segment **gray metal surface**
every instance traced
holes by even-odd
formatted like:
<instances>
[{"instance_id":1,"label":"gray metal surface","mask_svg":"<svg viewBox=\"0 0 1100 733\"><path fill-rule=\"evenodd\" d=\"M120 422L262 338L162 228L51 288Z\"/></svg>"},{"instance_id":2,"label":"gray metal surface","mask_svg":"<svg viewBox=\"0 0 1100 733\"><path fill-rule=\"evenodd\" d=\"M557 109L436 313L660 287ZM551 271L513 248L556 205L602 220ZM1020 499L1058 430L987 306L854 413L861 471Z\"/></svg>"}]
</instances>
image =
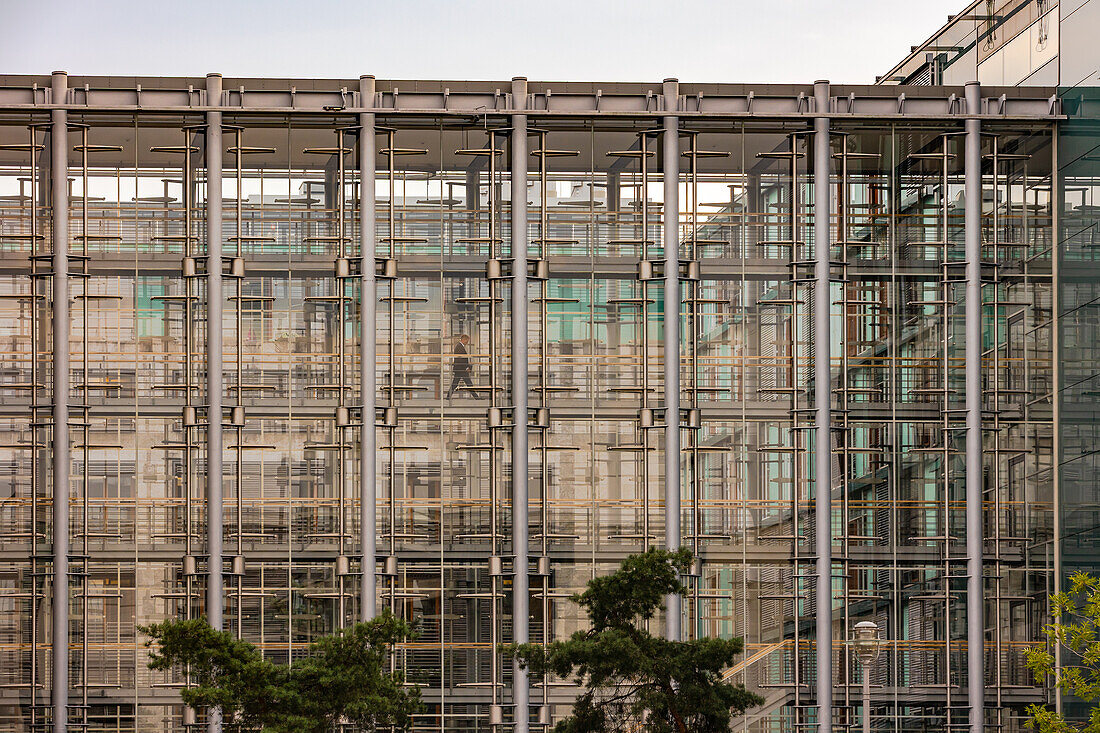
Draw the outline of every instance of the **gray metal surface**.
<instances>
[{"instance_id":1,"label":"gray metal surface","mask_svg":"<svg viewBox=\"0 0 1100 733\"><path fill-rule=\"evenodd\" d=\"M528 542L529 538L528 495L529 458L528 445L528 320L529 304L527 271L528 253L527 188L527 115L517 114L512 117L511 156L511 254L513 258L513 273L511 295L511 346L512 380L511 387L514 403L512 446L512 522L514 561L513 598L513 637L516 644L529 642L530 608ZM516 733L526 733L529 728L529 682L527 670L513 661L513 696ZM526 98L526 79L517 76L512 82L512 95L520 108Z\"/></svg>"},{"instance_id":2,"label":"gray metal surface","mask_svg":"<svg viewBox=\"0 0 1100 733\"><path fill-rule=\"evenodd\" d=\"M816 585L816 699L818 707L818 730L822 733L832 733L833 676L832 669L832 423L831 417L832 389L830 350L831 295L830 178L830 126L828 118L818 117L814 121L813 158L815 284L813 317L815 437L814 454ZM815 83L814 100L816 110L827 110L829 97L829 81L819 81Z\"/></svg>"},{"instance_id":3,"label":"gray metal surface","mask_svg":"<svg viewBox=\"0 0 1100 733\"><path fill-rule=\"evenodd\" d=\"M53 275L52 282L53 348L54 358L52 391L53 407L53 567L52 688L53 730L57 733L65 733L68 729L69 665L70 631L69 616L70 488L71 453L69 433L70 352L69 335L70 331L69 256L68 129L67 112L54 109L51 113L51 174ZM67 83L66 72L54 72L52 79L52 90L55 95L64 95Z\"/></svg>"},{"instance_id":4,"label":"gray metal surface","mask_svg":"<svg viewBox=\"0 0 1100 733\"><path fill-rule=\"evenodd\" d=\"M395 114L430 112L460 114L506 113L515 107L506 82L378 80L374 99L364 99L355 80L230 79L224 95L203 94L203 81L196 78L77 77L70 90L53 95L47 87L49 77L29 75L0 76L0 110L48 109L53 105L71 105L75 110L108 109L123 111L205 111L222 99L223 107L285 113L330 113L360 114L369 109ZM827 117L922 118L938 120L981 114L1002 118L1050 117L1061 112L1055 88L990 88L979 112L967 112L955 103L964 94L961 87L843 85L831 87L835 102ZM528 84L528 113L557 116L598 114L602 117L651 116L656 124L670 106L660 85L639 83L541 82ZM726 84L683 84L679 84L673 111L682 117L730 116L752 118L799 117L809 120L821 114L808 106L813 93L812 85Z\"/></svg>"},{"instance_id":5,"label":"gray metal surface","mask_svg":"<svg viewBox=\"0 0 1100 733\"><path fill-rule=\"evenodd\" d=\"M206 134L205 147L207 178L206 184L207 248L207 393L208 402L207 423L207 547L208 561L206 608L207 620L214 629L222 629L224 596L223 575L223 431L222 427L223 367L222 212L222 112L212 110L206 113ZM207 77L207 94L212 99L219 99L223 80L217 73ZM220 711L212 710L209 715L208 731L218 733L221 729Z\"/></svg>"},{"instance_id":6,"label":"gray metal surface","mask_svg":"<svg viewBox=\"0 0 1100 733\"><path fill-rule=\"evenodd\" d=\"M359 115L360 223L360 262L361 274L360 311L360 376L362 403L360 453L360 547L361 554L360 621L368 621L377 614L376 531L377 523L376 448L377 439L376 420L376 338L367 338L369 324L375 324L377 305L375 206L376 161L375 116L372 112ZM360 95L367 98L373 97L375 78L366 75L360 78Z\"/></svg>"},{"instance_id":7,"label":"gray metal surface","mask_svg":"<svg viewBox=\"0 0 1100 733\"><path fill-rule=\"evenodd\" d=\"M680 419L680 315L681 299L679 273L679 169L680 161L679 138L679 122L677 116L666 116L663 120L663 166L664 210L663 231L665 264L664 291L664 341L663 348L666 427L664 452L665 508L665 541L667 549L676 550L681 547L681 488ZM674 594L669 596L667 603L667 635L670 640L681 639L682 597ZM678 94L678 83L676 79L665 79L663 89L666 109L671 109Z\"/></svg>"},{"instance_id":8,"label":"gray metal surface","mask_svg":"<svg viewBox=\"0 0 1100 733\"><path fill-rule=\"evenodd\" d=\"M981 124L977 119L966 120L965 161L965 247L966 269L965 298L965 383L966 439L965 466L967 589L967 658L968 702L970 710L970 730L974 733L982 733L984 726L985 665L984 660L983 527L982 381L981 362L982 358L981 215L982 211ZM967 111L974 113L980 105L981 91L978 82L970 82L966 88Z\"/></svg>"}]
</instances>

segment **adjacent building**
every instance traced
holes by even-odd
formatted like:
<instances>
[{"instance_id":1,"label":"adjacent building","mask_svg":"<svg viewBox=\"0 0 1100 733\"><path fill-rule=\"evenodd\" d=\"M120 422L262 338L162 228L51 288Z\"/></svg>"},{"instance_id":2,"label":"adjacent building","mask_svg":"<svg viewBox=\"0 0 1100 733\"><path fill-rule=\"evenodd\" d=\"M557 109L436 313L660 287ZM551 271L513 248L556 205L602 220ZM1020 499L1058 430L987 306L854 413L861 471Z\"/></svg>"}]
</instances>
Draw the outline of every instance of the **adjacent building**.
<instances>
[{"instance_id":1,"label":"adjacent building","mask_svg":"<svg viewBox=\"0 0 1100 733\"><path fill-rule=\"evenodd\" d=\"M958 14L949 17L945 25L922 44L912 47L910 54L877 81L882 84L959 85L976 79L984 85L1027 86L1095 87L1100 79L1100 59L1095 48L1095 30L1100 24L1100 5L1094 0L975 0Z\"/></svg>"}]
</instances>

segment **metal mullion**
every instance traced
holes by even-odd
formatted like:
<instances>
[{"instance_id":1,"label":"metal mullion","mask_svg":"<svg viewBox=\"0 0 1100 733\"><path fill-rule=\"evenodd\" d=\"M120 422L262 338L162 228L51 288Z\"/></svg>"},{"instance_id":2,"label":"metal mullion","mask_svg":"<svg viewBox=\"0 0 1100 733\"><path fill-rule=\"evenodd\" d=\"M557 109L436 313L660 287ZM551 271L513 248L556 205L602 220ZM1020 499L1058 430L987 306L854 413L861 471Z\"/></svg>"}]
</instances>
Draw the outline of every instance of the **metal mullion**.
<instances>
[{"instance_id":1,"label":"metal mullion","mask_svg":"<svg viewBox=\"0 0 1100 733\"><path fill-rule=\"evenodd\" d=\"M444 510L444 421L442 417L444 393L443 368L443 346L441 341L440 348L440 368L439 417L433 425L433 431L438 437L440 486L438 538L439 542L438 561L438 576L440 619L438 654L440 675L439 698L441 727L445 727L448 683L447 646L449 641L444 620L447 616L448 603L445 576L445 545L444 540L447 536L447 520ZM447 182L441 169L440 184L439 231L440 235L438 288L442 295L445 287L444 269L448 254L454 255L453 194L453 184ZM438 130L437 148L440 152L444 149L444 133L441 125ZM443 323L445 305L441 296L436 314ZM443 200L448 202L445 206Z\"/></svg>"},{"instance_id":2,"label":"metal mullion","mask_svg":"<svg viewBox=\"0 0 1100 733\"><path fill-rule=\"evenodd\" d=\"M389 548L389 562L396 566L396 454L397 426L387 421L389 470L388 478ZM396 338L395 334L396 324L395 310L396 306L396 289L397 281L394 277L389 283L388 333L389 337L388 354L388 390L389 394L388 407L396 408L396 362L395 358ZM395 260L396 252L395 189L395 131L387 129L388 143L388 203L389 257ZM389 605L391 613L396 613L397 574L389 574ZM392 672L395 668L395 655L390 655L390 668Z\"/></svg>"},{"instance_id":3,"label":"metal mullion","mask_svg":"<svg viewBox=\"0 0 1100 733\"><path fill-rule=\"evenodd\" d=\"M791 580L792 584L793 654L792 670L795 693L796 723L804 723L799 717L807 715L801 704L802 681L799 655L801 647L800 612L801 590L801 569L799 525L799 504L801 465L800 444L804 428L800 423L797 398L794 388L798 378L797 364L798 350L798 307L800 287L796 279L794 262L798 259L799 226L798 217L799 198L797 159L797 133L788 136L790 148L789 213L788 225L791 241L789 253L791 278L791 308L788 323L788 357L789 361L787 383L791 389L790 404L791 424L789 428L791 443L791 485L790 490L792 518Z\"/></svg>"},{"instance_id":4,"label":"metal mullion","mask_svg":"<svg viewBox=\"0 0 1100 733\"><path fill-rule=\"evenodd\" d=\"M499 705L501 696L501 664L498 649L500 628L498 589L498 577L490 570L490 676L491 680L490 721ZM488 218L487 227L489 260L499 258L500 253L497 247L497 221L499 202L496 165L497 139L496 130L489 130L488 135ZM496 320L496 281L491 278L487 280L488 294L487 313L488 323L489 391L490 408L497 408L498 331ZM488 466L490 513L490 538L489 551L490 557L498 557L499 530L498 526L497 441L497 431L490 427L488 437ZM513 269L517 266L513 260Z\"/></svg>"},{"instance_id":5,"label":"metal mullion","mask_svg":"<svg viewBox=\"0 0 1100 733\"><path fill-rule=\"evenodd\" d=\"M376 351L377 291L376 266L376 162L375 117L373 113L363 113L359 115L360 221L360 389L362 402L360 448L360 542L362 551L360 589L360 621L368 621L376 615L377 599L376 533L377 529L376 387L377 377ZM363 75L360 79L360 102L365 107L373 106L375 77Z\"/></svg>"},{"instance_id":6,"label":"metal mullion","mask_svg":"<svg viewBox=\"0 0 1100 733\"><path fill-rule=\"evenodd\" d=\"M1000 272L1000 221L998 201L1000 152L999 136L992 135L993 236L992 241L993 267L993 295L994 301L992 325L992 392L993 446L991 471L992 477L993 504L994 590L993 596L994 616L994 680L998 723L1002 723L1002 670L1001 657L1003 641L999 616L1001 607L1003 563L1002 558L1001 514L1003 510L1000 486L1001 447L1000 434L1000 378L1000 327L1001 307L998 303L1002 298ZM1006 214L1009 206L1011 186L1010 178L1006 173ZM979 316L984 311L984 307L979 310ZM1007 326L1006 322L1006 347L1007 343Z\"/></svg>"},{"instance_id":7,"label":"metal mullion","mask_svg":"<svg viewBox=\"0 0 1100 733\"><path fill-rule=\"evenodd\" d=\"M640 301L641 355L641 387L640 402L642 410L649 409L649 345L648 294L647 281L639 281ZM649 452L648 429L639 426L641 448L640 465L642 492L642 548L647 551L650 546L650 517ZM648 240L649 234L648 207L648 153L646 132L639 134L641 185L639 199L641 215L641 231L640 242L641 258L646 261L649 256Z\"/></svg>"},{"instance_id":8,"label":"metal mullion","mask_svg":"<svg viewBox=\"0 0 1100 733\"><path fill-rule=\"evenodd\" d=\"M337 296L336 326L338 331L337 340L337 411L339 416L346 412L346 323L346 281L337 274L333 277ZM338 417L334 422L334 437L337 444L336 460L338 503L338 558L344 558L346 549L346 490L347 474L345 462L346 438L346 428L340 424L342 418ZM337 259L342 260L346 257L345 236L345 195L346 188L344 150L344 129L340 128L336 130L337 140L337 223ZM347 621L345 588L346 580L338 561L337 571L338 601L338 619L337 628L343 628Z\"/></svg>"},{"instance_id":9,"label":"metal mullion","mask_svg":"<svg viewBox=\"0 0 1100 733\"><path fill-rule=\"evenodd\" d=\"M31 442L31 515L30 519L31 617L30 621L31 641L30 697L32 730L37 730L39 725L38 691L38 622L40 581L38 568L39 552L39 521L38 490L40 466L38 441L40 432L39 409L39 370L38 357L41 347L39 340L38 255L40 255L37 230L39 185L36 143L37 129L32 123L29 127L30 137L29 154L30 160L30 252L31 318L30 322L31 366L31 405L30 410Z\"/></svg>"},{"instance_id":10,"label":"metal mullion","mask_svg":"<svg viewBox=\"0 0 1100 733\"><path fill-rule=\"evenodd\" d=\"M540 456L540 493L541 563L545 563L545 568L540 566L542 621L542 645L545 650L550 642L551 629L549 617L550 612L549 537L549 453L548 448L550 425L548 420L541 431ZM548 304L549 290L547 278L539 281L540 294L539 379L540 407L549 410L548 388ZM539 137L540 217L539 231L540 241L540 257L545 260L548 256L547 250L549 237L548 218L548 166L546 153L549 134L540 130ZM540 722L545 718L549 723L549 673L545 671L541 677L542 688Z\"/></svg>"},{"instance_id":11,"label":"metal mullion","mask_svg":"<svg viewBox=\"0 0 1100 733\"><path fill-rule=\"evenodd\" d=\"M901 396L898 335L901 330L900 306L887 317L890 325L889 340L890 366L890 422L887 437L889 442L888 487L887 495L892 498L888 509L889 517L890 570L891 588L899 588L898 551L900 536L899 510L900 480L898 469L900 434L897 416L897 411ZM887 196L889 216L888 242L890 255L890 294L897 303L901 303L901 291L898 278L897 223L897 212L900 195L895 163L897 159L897 131L895 125L890 125L890 160ZM885 636L890 637L889 622L893 622L895 631L901 628L901 604L896 602L897 594L891 599L892 619L888 611L888 626ZM897 681L901 675L900 654L895 652L892 659L893 677ZM895 684L894 705L896 710L901 697ZM899 718L894 716L895 733L900 725Z\"/></svg>"},{"instance_id":12,"label":"metal mullion","mask_svg":"<svg viewBox=\"0 0 1100 733\"><path fill-rule=\"evenodd\" d=\"M841 457L839 474L842 505L842 540L844 551L839 560L845 570L838 575L842 576L844 653L845 661L844 709L846 717L852 718L852 681L853 657L851 646L851 589L850 574L853 543L851 527L850 466L849 450L851 438L851 428L846 417L850 398L849 391L850 369L848 336L850 328L848 302L850 291L846 279L841 285L841 294L840 304L842 321L840 343L841 356L840 379L840 406L845 416L842 428ZM839 194L837 198L838 226L837 231L845 264L849 239L849 206L850 188L848 146L843 132L841 138ZM857 320L864 315L861 311L853 316Z\"/></svg>"},{"instance_id":13,"label":"metal mullion","mask_svg":"<svg viewBox=\"0 0 1100 733\"><path fill-rule=\"evenodd\" d=\"M89 616L88 609L89 587L89 499L89 440L90 400L88 338L88 292L90 281L88 271L88 207L89 203L88 140L88 126L82 125L81 131L82 200L81 204L81 265L82 269L81 286L83 297L81 306L82 316L82 377L83 397L81 430L82 434L82 454L83 468L81 478L81 543L82 547L81 602L81 724L86 729L88 724L88 634Z\"/></svg>"},{"instance_id":14,"label":"metal mullion","mask_svg":"<svg viewBox=\"0 0 1100 733\"><path fill-rule=\"evenodd\" d=\"M1051 520L1051 562L1053 566L1052 590L1056 594L1065 591L1061 574L1064 548L1059 540L1064 529L1061 511L1062 485L1060 468L1062 457L1062 432L1061 428L1063 375L1061 365L1063 346L1060 323L1062 303L1061 285L1062 261L1061 232L1063 197L1058 187L1062 181L1059 169L1059 131L1056 124L1051 139L1051 152L1050 197L1048 201L1051 212L1051 322L1051 354L1052 368L1051 377L1052 465L1052 477L1051 497L1053 508ZM1056 674L1060 674L1063 668L1063 656L1061 645L1057 645L1054 650ZM1054 694L1054 706L1057 713L1062 714L1064 701L1061 688L1056 688Z\"/></svg>"},{"instance_id":15,"label":"metal mullion","mask_svg":"<svg viewBox=\"0 0 1100 733\"><path fill-rule=\"evenodd\" d=\"M952 698L953 688L951 682L952 658L952 647L950 617L952 604L950 580L951 510L951 434L949 414L950 404L950 337L951 323L950 304L952 293L951 282L948 277L948 265L950 253L949 208L949 162L951 158L948 147L950 137L945 134L940 136L942 146L941 165L941 199L942 255L940 260L942 313L942 402L941 429L943 488L943 545L942 581L944 593L945 724L950 726L952 722Z\"/></svg>"},{"instance_id":16,"label":"metal mullion","mask_svg":"<svg viewBox=\"0 0 1100 733\"><path fill-rule=\"evenodd\" d=\"M236 298L234 311L235 327L236 408L233 422L234 426L236 446L235 465L236 532L236 562L243 563L243 424L236 418L244 416L243 395L244 389L243 362L243 271L235 279ZM236 171L236 202L235 209L236 257L244 262L243 205L243 130L239 127L234 129L236 140L235 153ZM235 573L236 597L236 631L238 638L242 637L243 627L243 573Z\"/></svg>"},{"instance_id":17,"label":"metal mullion","mask_svg":"<svg viewBox=\"0 0 1100 733\"><path fill-rule=\"evenodd\" d=\"M183 275L181 279L184 293L184 321L182 325L184 345L184 371L185 413L190 413L193 409L192 378L192 361L194 342L192 325L193 317L193 278ZM192 428L185 419L181 425L184 435L184 479L183 483L184 505L185 558L193 557L192 534L192 485L193 461ZM184 168L182 178L183 183L181 197L184 209L184 261L190 260L194 254L192 246L192 170L190 141L191 133L185 128L183 132L184 140ZM190 619L192 615L193 574L187 573L185 577L185 618Z\"/></svg>"},{"instance_id":18,"label":"metal mullion","mask_svg":"<svg viewBox=\"0 0 1100 733\"><path fill-rule=\"evenodd\" d=\"M663 81L663 101L666 114L663 119L663 229L665 267L664 278L664 342L663 346L665 405L664 477L665 487L665 547L672 551L679 550L682 542L681 522L680 411L680 336L679 323L681 298L679 268L679 116L679 88L677 80L670 78ZM678 594L670 594L666 600L666 637L672 641L680 640L682 632L682 597Z\"/></svg>"},{"instance_id":19,"label":"metal mullion","mask_svg":"<svg viewBox=\"0 0 1100 733\"><path fill-rule=\"evenodd\" d=\"M701 515L699 505L701 489L700 467L701 463L698 441L699 428L694 427L688 431L690 459L689 476L689 500L691 511L691 521L692 551L696 564L693 570L700 569L698 576L693 572L690 578L692 601L689 619L690 628L689 633L690 638L696 638L701 634L702 615L700 608L700 586L702 582L700 553ZM699 343L701 338L699 305L700 283L699 279L688 279L689 307L687 311L692 334L689 340L690 386L690 409L697 410L699 406ZM699 216L698 174L698 132L688 133L690 144L688 153L690 162L691 234L689 245L688 260L695 262L698 258ZM676 304L679 311L679 297Z\"/></svg>"},{"instance_id":20,"label":"metal mullion","mask_svg":"<svg viewBox=\"0 0 1100 733\"><path fill-rule=\"evenodd\" d=\"M285 581L279 592L285 591L288 609L293 607L293 568L295 559L293 536L293 522L290 504L290 480L289 476L286 491L287 506L285 530L286 530ZM287 226L286 268L288 303L288 311L290 307L289 297L293 289L294 278L292 241L293 205L288 194L286 206ZM295 418L294 401L293 356L287 359L286 389L286 418L288 429L293 423ZM286 171L288 192L292 191L291 178L292 143L294 128L292 122L286 121L286 142L287 158ZM293 613L287 612L287 637L286 648L288 665L293 662ZM265 571L261 565L261 579ZM307 190L306 199L310 198Z\"/></svg>"}]
</instances>

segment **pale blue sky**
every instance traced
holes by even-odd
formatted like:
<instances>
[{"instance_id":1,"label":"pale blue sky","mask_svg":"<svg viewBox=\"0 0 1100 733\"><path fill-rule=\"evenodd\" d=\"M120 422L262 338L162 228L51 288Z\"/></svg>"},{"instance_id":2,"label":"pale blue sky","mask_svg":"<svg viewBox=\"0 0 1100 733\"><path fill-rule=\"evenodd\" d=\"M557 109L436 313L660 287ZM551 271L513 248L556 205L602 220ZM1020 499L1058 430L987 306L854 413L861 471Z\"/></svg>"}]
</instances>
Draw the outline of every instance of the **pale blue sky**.
<instances>
[{"instance_id":1,"label":"pale blue sky","mask_svg":"<svg viewBox=\"0 0 1100 733\"><path fill-rule=\"evenodd\" d=\"M823 77L839 83L870 83L966 5L966 0L678 0L388 0L0 0L0 73L46 73L59 68L72 74L153 75L201 75L216 71L228 76L309 77L357 77L365 72L392 79L508 79L519 74L535 80L654 81L673 75L686 82L809 82Z\"/></svg>"}]
</instances>

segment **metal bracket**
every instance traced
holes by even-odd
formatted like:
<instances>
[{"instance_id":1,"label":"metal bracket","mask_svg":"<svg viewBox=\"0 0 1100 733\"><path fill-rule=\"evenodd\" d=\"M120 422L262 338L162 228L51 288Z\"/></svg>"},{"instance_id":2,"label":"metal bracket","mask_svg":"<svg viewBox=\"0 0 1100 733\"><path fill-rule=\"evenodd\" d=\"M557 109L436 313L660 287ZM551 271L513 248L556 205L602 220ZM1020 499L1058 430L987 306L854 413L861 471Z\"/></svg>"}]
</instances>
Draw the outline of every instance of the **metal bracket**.
<instances>
[{"instance_id":1,"label":"metal bracket","mask_svg":"<svg viewBox=\"0 0 1100 733\"><path fill-rule=\"evenodd\" d=\"M491 430L495 430L510 429L514 427L514 407L495 407L488 407L487 414L487 427Z\"/></svg>"},{"instance_id":2,"label":"metal bracket","mask_svg":"<svg viewBox=\"0 0 1100 733\"><path fill-rule=\"evenodd\" d=\"M698 260L686 260L679 260L679 279L686 281L696 281L700 280L700 264Z\"/></svg>"},{"instance_id":3,"label":"metal bracket","mask_svg":"<svg viewBox=\"0 0 1100 733\"><path fill-rule=\"evenodd\" d=\"M639 426L643 429L654 429L668 427L665 420L668 408L658 407L656 408L641 408L638 414ZM700 429L700 414L698 408L679 408L679 425L679 429ZM657 420L663 421L659 424Z\"/></svg>"},{"instance_id":4,"label":"metal bracket","mask_svg":"<svg viewBox=\"0 0 1100 733\"><path fill-rule=\"evenodd\" d=\"M658 280L663 279L666 275L665 260L639 260L636 278L641 281ZM700 279L700 268L698 260L679 259L678 275L681 280L690 281L696 281Z\"/></svg>"},{"instance_id":5,"label":"metal bracket","mask_svg":"<svg viewBox=\"0 0 1100 733\"><path fill-rule=\"evenodd\" d=\"M245 262L242 257L234 256L222 256L223 264L223 276L233 278L245 278Z\"/></svg>"},{"instance_id":6,"label":"metal bracket","mask_svg":"<svg viewBox=\"0 0 1100 733\"><path fill-rule=\"evenodd\" d=\"M375 257L375 269L376 277L386 279L397 279L397 263L396 259L383 257Z\"/></svg>"},{"instance_id":7,"label":"metal bracket","mask_svg":"<svg viewBox=\"0 0 1100 733\"><path fill-rule=\"evenodd\" d=\"M360 416L362 411L360 407L356 407L338 406L334 412L335 427L353 427L361 423L353 422L353 419Z\"/></svg>"},{"instance_id":8,"label":"metal bracket","mask_svg":"<svg viewBox=\"0 0 1100 733\"><path fill-rule=\"evenodd\" d=\"M640 260L638 264L637 275L637 279L641 281L646 281L663 278L664 262L659 260Z\"/></svg>"},{"instance_id":9,"label":"metal bracket","mask_svg":"<svg viewBox=\"0 0 1100 733\"><path fill-rule=\"evenodd\" d=\"M206 263L205 259L201 259L190 256L185 256L181 262L181 273L184 278L189 278L202 277L206 275Z\"/></svg>"},{"instance_id":10,"label":"metal bracket","mask_svg":"<svg viewBox=\"0 0 1100 733\"><path fill-rule=\"evenodd\" d=\"M339 257L334 262L334 276L338 279L347 279L362 276L362 259L357 257Z\"/></svg>"},{"instance_id":11,"label":"metal bracket","mask_svg":"<svg viewBox=\"0 0 1100 733\"><path fill-rule=\"evenodd\" d=\"M504 558L501 556L493 555L488 558L489 575L493 577L500 577L506 575L504 567Z\"/></svg>"},{"instance_id":12,"label":"metal bracket","mask_svg":"<svg viewBox=\"0 0 1100 733\"><path fill-rule=\"evenodd\" d=\"M398 408L395 406L389 406L385 407L376 407L375 423L376 427L396 428L398 425Z\"/></svg>"},{"instance_id":13,"label":"metal bracket","mask_svg":"<svg viewBox=\"0 0 1100 733\"><path fill-rule=\"evenodd\" d=\"M546 259L538 258L530 258L526 261L528 266L527 270L528 278L536 280L549 280L550 276L549 269L549 263Z\"/></svg>"},{"instance_id":14,"label":"metal bracket","mask_svg":"<svg viewBox=\"0 0 1100 733\"><path fill-rule=\"evenodd\" d=\"M511 278L513 274L513 260L505 258L492 258L486 261L486 279L491 280L499 280Z\"/></svg>"},{"instance_id":15,"label":"metal bracket","mask_svg":"<svg viewBox=\"0 0 1100 733\"><path fill-rule=\"evenodd\" d=\"M245 424L245 410L243 406L230 406L222 410L229 409L229 418L227 423L224 423L230 427L243 427Z\"/></svg>"},{"instance_id":16,"label":"metal bracket","mask_svg":"<svg viewBox=\"0 0 1100 733\"><path fill-rule=\"evenodd\" d=\"M550 413L549 408L544 407L528 408L528 427L532 429L538 429L545 430L550 428Z\"/></svg>"}]
</instances>

